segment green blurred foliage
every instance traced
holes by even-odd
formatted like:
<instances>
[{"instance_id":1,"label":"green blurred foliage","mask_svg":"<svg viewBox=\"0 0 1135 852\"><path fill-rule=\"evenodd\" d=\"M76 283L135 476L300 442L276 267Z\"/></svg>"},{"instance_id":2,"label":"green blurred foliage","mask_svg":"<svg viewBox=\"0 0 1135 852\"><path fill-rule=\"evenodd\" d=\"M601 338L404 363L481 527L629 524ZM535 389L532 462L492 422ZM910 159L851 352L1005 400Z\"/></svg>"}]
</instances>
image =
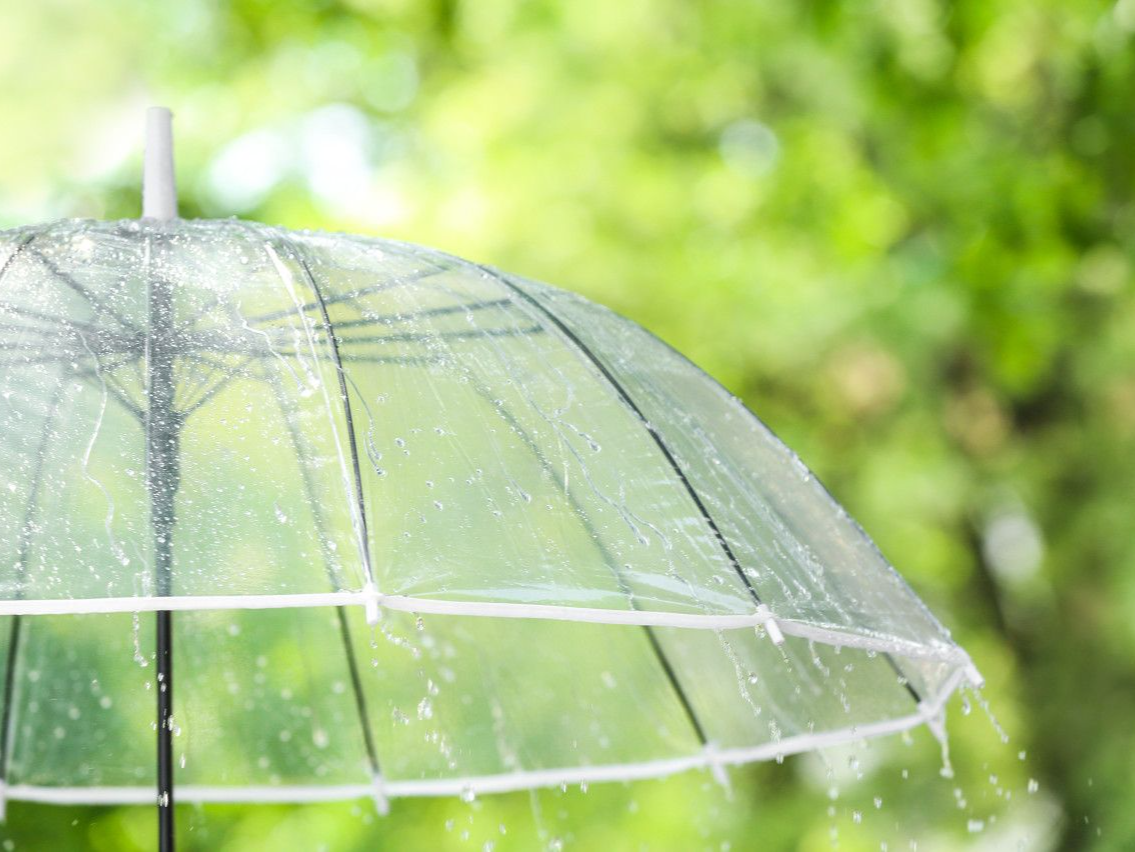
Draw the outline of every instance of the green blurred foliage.
<instances>
[{"instance_id":1,"label":"green blurred foliage","mask_svg":"<svg viewBox=\"0 0 1135 852\"><path fill-rule=\"evenodd\" d=\"M925 733L860 749L854 770L843 753L736 771L731 797L703 777L461 802L399 802L384 820L365 803L297 808L182 808L182 840L189 849L522 849L565 845L581 849L888 849L987 848L1129 849L1135 837L1135 534L1132 522L1135 421L1135 2L1009 0L823 2L610 0L321 0L0 2L0 225L65 216L136 217L142 106L159 101L175 109L183 212L389 236L422 242L583 293L643 323L722 380L800 452L969 650L988 678L987 696L1010 738L1003 744L981 712L950 708L955 780L940 778L937 746ZM3 848L150 849L155 825L150 808L72 809L10 804Z\"/></svg>"}]
</instances>

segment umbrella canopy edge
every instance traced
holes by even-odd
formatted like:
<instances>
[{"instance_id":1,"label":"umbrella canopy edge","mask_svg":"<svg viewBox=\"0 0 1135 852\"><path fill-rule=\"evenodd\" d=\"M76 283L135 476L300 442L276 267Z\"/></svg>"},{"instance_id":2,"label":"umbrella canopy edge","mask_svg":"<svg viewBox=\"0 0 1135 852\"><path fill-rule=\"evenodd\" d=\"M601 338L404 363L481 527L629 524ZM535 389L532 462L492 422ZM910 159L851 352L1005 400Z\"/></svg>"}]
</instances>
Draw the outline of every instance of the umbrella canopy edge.
<instances>
[{"instance_id":1,"label":"umbrella canopy edge","mask_svg":"<svg viewBox=\"0 0 1135 852\"><path fill-rule=\"evenodd\" d=\"M737 766L908 731L924 724L933 729L941 724L946 702L962 685L966 675L960 668L948 677L937 696L918 705L914 713L869 724L793 736L752 747L718 749L712 742L694 754L675 758L632 763L541 769L459 778L408 780L387 780L377 775L371 784L250 786L233 787L184 785L178 787L178 802L185 804L292 804L351 800L378 797L382 799L483 795L568 785L660 779L691 770L708 770L718 776L725 767ZM5 800L58 805L153 805L153 786L57 787L19 784L3 790Z\"/></svg>"}]
</instances>

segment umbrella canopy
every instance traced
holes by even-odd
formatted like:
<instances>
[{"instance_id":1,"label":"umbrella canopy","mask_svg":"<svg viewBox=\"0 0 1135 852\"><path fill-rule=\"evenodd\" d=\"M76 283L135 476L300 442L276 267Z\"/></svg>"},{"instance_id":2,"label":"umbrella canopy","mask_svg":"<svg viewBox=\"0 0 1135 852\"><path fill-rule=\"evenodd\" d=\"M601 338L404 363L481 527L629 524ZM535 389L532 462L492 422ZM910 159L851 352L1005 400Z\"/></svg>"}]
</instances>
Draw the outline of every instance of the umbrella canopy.
<instances>
[{"instance_id":1,"label":"umbrella canopy","mask_svg":"<svg viewBox=\"0 0 1135 852\"><path fill-rule=\"evenodd\" d=\"M430 250L385 240L282 230L240 221L65 221L0 233L0 604L3 675L0 770L8 798L64 802L154 802L153 695L172 698L168 743L179 801L301 801L361 796L467 795L550 784L648 777L762 759L936 721L949 694L975 672L965 654L798 458L731 394L643 329L577 296ZM176 648L176 689L161 654ZM155 626L146 611L177 613Z\"/></svg>"}]
</instances>

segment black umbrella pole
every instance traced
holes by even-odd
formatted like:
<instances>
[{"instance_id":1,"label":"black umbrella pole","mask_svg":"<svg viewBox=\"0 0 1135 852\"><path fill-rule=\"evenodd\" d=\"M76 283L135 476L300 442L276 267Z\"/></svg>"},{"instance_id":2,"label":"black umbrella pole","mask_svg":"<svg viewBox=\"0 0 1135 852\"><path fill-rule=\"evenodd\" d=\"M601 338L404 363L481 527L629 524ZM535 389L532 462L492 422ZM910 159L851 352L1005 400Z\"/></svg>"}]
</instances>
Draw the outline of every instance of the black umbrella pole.
<instances>
[{"instance_id":1,"label":"black umbrella pole","mask_svg":"<svg viewBox=\"0 0 1135 852\"><path fill-rule=\"evenodd\" d=\"M163 341L169 339L154 328L163 324L155 315L162 313L159 301L159 311L152 315L149 374L148 470L151 504L151 521L154 540L154 567L158 597L169 597L172 593L173 542L175 522L175 497L179 480L179 443L180 421L173 407L172 358L164 349ZM157 611L156 616L157 767L158 790L159 847L162 852L174 850L173 663L172 615L170 611Z\"/></svg>"},{"instance_id":2,"label":"black umbrella pole","mask_svg":"<svg viewBox=\"0 0 1135 852\"><path fill-rule=\"evenodd\" d=\"M154 546L154 572L157 596L168 597L173 593L173 541L176 519L176 497L180 473L180 433L181 421L174 404L174 355L170 342L172 335L172 307L168 284L155 277L150 281L150 337L148 343L148 374L147 469L151 508L151 521ZM168 611L157 611L156 616L157 764L159 833L159 848L164 852L172 852L174 845L173 679L172 614Z\"/></svg>"},{"instance_id":3,"label":"black umbrella pole","mask_svg":"<svg viewBox=\"0 0 1135 852\"><path fill-rule=\"evenodd\" d=\"M149 413L147 435L148 472L151 508L151 521L154 540L154 570L158 597L169 597L172 593L173 541L175 522L175 498L179 480L179 449L180 419L174 409L173 358L168 348L168 291L165 285L156 281L152 283L150 350L149 355ZM158 791L159 847L162 852L171 852L174 848L173 675L172 614L168 611L157 611L156 616L157 767Z\"/></svg>"},{"instance_id":4,"label":"black umbrella pole","mask_svg":"<svg viewBox=\"0 0 1135 852\"><path fill-rule=\"evenodd\" d=\"M172 665L172 613L160 610L157 614L157 707L158 727L157 731L159 847L162 852L174 852L174 828L172 720L173 690Z\"/></svg>"}]
</instances>

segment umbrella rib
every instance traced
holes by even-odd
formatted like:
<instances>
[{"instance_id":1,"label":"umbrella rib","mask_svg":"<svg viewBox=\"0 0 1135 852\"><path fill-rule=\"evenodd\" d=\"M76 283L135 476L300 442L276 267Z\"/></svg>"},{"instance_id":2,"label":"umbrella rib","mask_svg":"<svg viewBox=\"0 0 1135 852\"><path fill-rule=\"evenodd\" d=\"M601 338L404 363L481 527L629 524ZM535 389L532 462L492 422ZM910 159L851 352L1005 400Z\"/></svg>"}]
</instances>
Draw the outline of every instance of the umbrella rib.
<instances>
[{"instance_id":1,"label":"umbrella rib","mask_svg":"<svg viewBox=\"0 0 1135 852\"><path fill-rule=\"evenodd\" d=\"M21 334L37 335L47 341L54 342L71 338L72 332L70 327L56 328L8 323L0 323L0 330Z\"/></svg>"},{"instance_id":2,"label":"umbrella rib","mask_svg":"<svg viewBox=\"0 0 1135 852\"><path fill-rule=\"evenodd\" d=\"M508 298L498 299L471 303L450 305L410 312L405 314L388 314L355 320L344 321L337 323L337 328L341 329L361 326L380 325L391 326L420 319L462 313L470 313L474 311L506 306L512 303Z\"/></svg>"},{"instance_id":3,"label":"umbrella rib","mask_svg":"<svg viewBox=\"0 0 1135 852\"><path fill-rule=\"evenodd\" d=\"M336 608L339 629L360 722L367 758L373 777L381 777L381 770L357 660L344 607L340 606ZM302 438L292 421L287 408L287 399L280 387L279 379L265 371L266 379L273 390L296 454L298 466L321 543L327 540L325 529L309 471L303 462L305 455L301 446ZM325 552L324 566L332 587L337 590L342 589L342 584Z\"/></svg>"},{"instance_id":4,"label":"umbrella rib","mask_svg":"<svg viewBox=\"0 0 1135 852\"><path fill-rule=\"evenodd\" d=\"M46 323L54 323L66 328L79 330L84 329L95 334L102 333L97 327L87 322L67 318L34 310L8 302L0 301L0 311L7 311L26 318L40 321ZM52 331L58 333L61 329L46 328L41 331Z\"/></svg>"},{"instance_id":5,"label":"umbrella rib","mask_svg":"<svg viewBox=\"0 0 1135 852\"><path fill-rule=\"evenodd\" d=\"M471 384L474 390L507 425L514 430L529 449L545 472L566 496L610 571L633 609L639 609L633 593L594 526L582 507L566 487L563 480L528 432L503 405L495 405L491 393L470 374ZM689 698L659 641L653 626L643 624L643 629L653 652L690 723L702 747L708 745L709 741L704 728Z\"/></svg>"},{"instance_id":6,"label":"umbrella rib","mask_svg":"<svg viewBox=\"0 0 1135 852\"><path fill-rule=\"evenodd\" d=\"M250 324L271 321L289 316L297 312L304 312L315 309L325 312L327 305L353 300L363 296L394 289L423 280L446 271L441 268L422 271L418 273L383 283L365 287L350 293L341 294L323 299L317 288L317 299L301 306L283 309L245 319ZM301 262L309 276L306 263Z\"/></svg>"},{"instance_id":7,"label":"umbrella rib","mask_svg":"<svg viewBox=\"0 0 1135 852\"><path fill-rule=\"evenodd\" d=\"M99 311L104 312L112 318L125 330L134 334L140 334L140 330L127 320L107 303L81 284L72 276L64 272L43 254L34 248L29 247L29 251L38 258L43 265L57 278L78 294Z\"/></svg>"},{"instance_id":8,"label":"umbrella rib","mask_svg":"<svg viewBox=\"0 0 1135 852\"><path fill-rule=\"evenodd\" d=\"M4 263L0 268L0 282L2 282L20 253L34 240L37 235L35 232L26 236L18 242L15 248L10 255L6 258Z\"/></svg>"},{"instance_id":9,"label":"umbrella rib","mask_svg":"<svg viewBox=\"0 0 1135 852\"><path fill-rule=\"evenodd\" d=\"M206 404L234 381L249 375L243 372L245 367L253 360L252 356L248 356L227 375L223 377L203 393L199 398L180 413L181 418L187 418Z\"/></svg>"},{"instance_id":10,"label":"umbrella rib","mask_svg":"<svg viewBox=\"0 0 1135 852\"><path fill-rule=\"evenodd\" d=\"M341 343L359 344L370 343L417 343L441 340L467 340L497 337L529 336L544 333L545 329L541 324L520 328L499 328L451 331L428 333L413 332L369 335L338 335L337 340ZM281 327L272 329L273 331L290 332L290 328ZM344 324L337 323L336 328L342 328ZM290 336L285 334L281 337Z\"/></svg>"},{"instance_id":11,"label":"umbrella rib","mask_svg":"<svg viewBox=\"0 0 1135 852\"><path fill-rule=\"evenodd\" d=\"M23 524L20 531L17 559L17 571L19 582L17 597L23 598L23 581L26 575L29 546L30 527L39 511L39 494L46 464L47 448L52 423L56 418L66 384L61 379L55 390L40 438L35 467L31 479L31 487ZM15 668L23 631L21 615L13 615L10 629L3 692L3 709L0 715L0 787L7 784L10 758L12 712L15 684Z\"/></svg>"},{"instance_id":12,"label":"umbrella rib","mask_svg":"<svg viewBox=\"0 0 1135 852\"><path fill-rule=\"evenodd\" d=\"M489 267L478 266L484 271L554 324L557 328L601 374L616 392L619 397L635 415L639 422L661 452L672 470L676 474L734 570L743 583L754 603L760 606L763 602L728 542L666 442L650 422L625 387L598 356L582 340L568 325L532 296Z\"/></svg>"},{"instance_id":13,"label":"umbrella rib","mask_svg":"<svg viewBox=\"0 0 1135 852\"><path fill-rule=\"evenodd\" d=\"M97 328L91 324L44 313L4 302L0 302L0 310L7 310L28 318L75 328L85 328L97 332ZM0 270L0 281L2 281L10 271L18 257L39 235L38 231L27 236L19 242L16 248L5 261ZM46 258L38 251L30 250L47 265L52 273L66 281L60 272L50 266ZM79 286L73 280L68 282L72 286Z\"/></svg>"},{"instance_id":14,"label":"umbrella rib","mask_svg":"<svg viewBox=\"0 0 1135 852\"><path fill-rule=\"evenodd\" d=\"M292 252L296 262L313 291L316 295L337 372L338 381L346 424L348 443L352 461L356 504L359 520L363 560L368 582L373 586L375 581L369 553L370 545L362 483L361 465L359 457L352 410L346 379L345 371L333 327L322 292L310 268L297 249Z\"/></svg>"},{"instance_id":15,"label":"umbrella rib","mask_svg":"<svg viewBox=\"0 0 1135 852\"><path fill-rule=\"evenodd\" d=\"M545 329L540 324L523 328L509 328L464 330L430 333L399 333L384 335L370 335L340 336L339 341L346 343L408 343L427 342L437 340L467 340L492 337L526 336L544 333Z\"/></svg>"},{"instance_id":16,"label":"umbrella rib","mask_svg":"<svg viewBox=\"0 0 1135 852\"><path fill-rule=\"evenodd\" d=\"M386 364L405 366L428 366L446 363L444 358L436 356L397 356L363 355L347 353L340 355L340 360L344 363L363 363ZM299 353L292 351L280 351L275 354L285 357L296 357ZM257 355L262 358L271 357L267 355Z\"/></svg>"}]
</instances>

